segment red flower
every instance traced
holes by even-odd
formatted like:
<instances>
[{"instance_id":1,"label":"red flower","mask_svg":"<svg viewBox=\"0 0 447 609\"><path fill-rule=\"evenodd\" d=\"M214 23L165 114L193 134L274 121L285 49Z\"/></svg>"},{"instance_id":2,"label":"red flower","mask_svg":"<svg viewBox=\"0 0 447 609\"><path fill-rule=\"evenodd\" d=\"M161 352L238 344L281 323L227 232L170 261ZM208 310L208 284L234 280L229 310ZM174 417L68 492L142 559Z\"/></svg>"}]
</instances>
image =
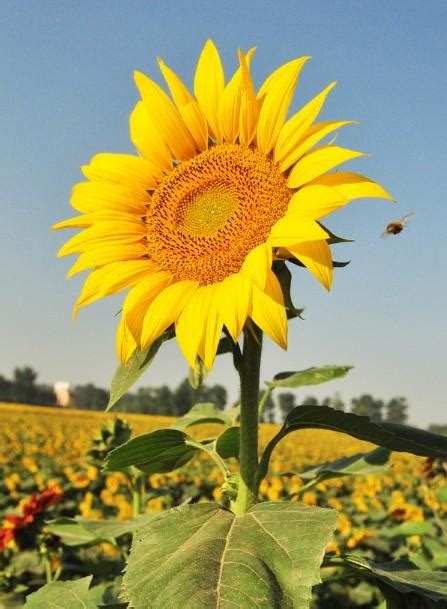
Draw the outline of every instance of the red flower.
<instances>
[{"instance_id":1,"label":"red flower","mask_svg":"<svg viewBox=\"0 0 447 609\"><path fill-rule=\"evenodd\" d=\"M8 544L16 538L17 531L34 522L35 516L61 500L63 496L63 492L56 486L47 489L39 495L35 492L22 506L22 516L14 515L6 515L4 520L8 526L0 527L0 553L8 546Z\"/></svg>"}]
</instances>

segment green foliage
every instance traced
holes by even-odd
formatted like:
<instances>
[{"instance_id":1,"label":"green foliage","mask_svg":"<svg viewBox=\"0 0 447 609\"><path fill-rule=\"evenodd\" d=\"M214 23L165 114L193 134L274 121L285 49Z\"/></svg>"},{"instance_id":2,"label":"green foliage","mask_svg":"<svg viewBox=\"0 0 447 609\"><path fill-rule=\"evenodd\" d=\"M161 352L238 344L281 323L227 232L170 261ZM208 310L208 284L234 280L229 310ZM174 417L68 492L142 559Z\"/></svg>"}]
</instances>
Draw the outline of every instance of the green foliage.
<instances>
[{"instance_id":1,"label":"green foliage","mask_svg":"<svg viewBox=\"0 0 447 609\"><path fill-rule=\"evenodd\" d=\"M327 479L349 475L362 475L375 474L385 470L388 466L388 462L391 451L385 448L380 447L370 452L364 453L359 453L350 457L343 458L307 469L299 474L303 480L311 480L317 477Z\"/></svg>"},{"instance_id":2,"label":"green foliage","mask_svg":"<svg viewBox=\"0 0 447 609\"><path fill-rule=\"evenodd\" d=\"M194 455L198 449L187 442L191 440L183 431L172 428L168 429L162 429L135 437L111 452L106 459L104 466L108 471L117 471L124 470L132 465L148 474L170 472L187 463Z\"/></svg>"},{"instance_id":3,"label":"green foliage","mask_svg":"<svg viewBox=\"0 0 447 609\"><path fill-rule=\"evenodd\" d=\"M23 368L16 367L13 372L13 380L9 380L0 374L0 401L27 404L52 406L56 404L56 399L52 387L44 384L36 384L37 376L37 372L32 368L28 366L21 367Z\"/></svg>"},{"instance_id":4,"label":"green foliage","mask_svg":"<svg viewBox=\"0 0 447 609\"><path fill-rule=\"evenodd\" d=\"M316 385L343 377L348 373L352 366L327 365L322 367L312 367L305 370L294 372L282 372L275 375L272 382L266 384L270 386L278 387L297 388L303 386Z\"/></svg>"},{"instance_id":5,"label":"green foliage","mask_svg":"<svg viewBox=\"0 0 447 609\"><path fill-rule=\"evenodd\" d=\"M215 450L223 459L232 458L230 457L239 458L240 438L240 427L229 427L216 438Z\"/></svg>"},{"instance_id":6,"label":"green foliage","mask_svg":"<svg viewBox=\"0 0 447 609\"><path fill-rule=\"evenodd\" d=\"M98 435L92 438L91 443L91 447L87 453L89 463L99 468L102 466L107 456L112 450L128 441L131 435L131 428L127 422L119 418L104 422L101 427Z\"/></svg>"},{"instance_id":7,"label":"green foliage","mask_svg":"<svg viewBox=\"0 0 447 609\"><path fill-rule=\"evenodd\" d=\"M362 557L347 555L332 562L350 568L360 576L368 578L379 586L387 602L387 609L440 609L447 605L447 572L425 571L416 569L411 565L399 563L380 564Z\"/></svg>"},{"instance_id":8,"label":"green foliage","mask_svg":"<svg viewBox=\"0 0 447 609\"><path fill-rule=\"evenodd\" d=\"M164 512L144 528L135 537L123 582L125 596L134 609L145 609L149 607L183 607L187 609L202 609L240 607L257 607L265 609L308 609L312 586L319 582L319 567L327 544L336 524L337 516L333 510L303 506L296 503L272 503L266 502L255 506L242 516L238 517L212 503L187 506Z\"/></svg>"},{"instance_id":9,"label":"green foliage","mask_svg":"<svg viewBox=\"0 0 447 609\"><path fill-rule=\"evenodd\" d=\"M171 427L177 429L182 429L199 424L210 423L218 423L226 425L231 425L232 422L230 417L228 417L225 411L220 410L212 403L199 403L194 405L188 413L182 417L174 421Z\"/></svg>"}]
</instances>

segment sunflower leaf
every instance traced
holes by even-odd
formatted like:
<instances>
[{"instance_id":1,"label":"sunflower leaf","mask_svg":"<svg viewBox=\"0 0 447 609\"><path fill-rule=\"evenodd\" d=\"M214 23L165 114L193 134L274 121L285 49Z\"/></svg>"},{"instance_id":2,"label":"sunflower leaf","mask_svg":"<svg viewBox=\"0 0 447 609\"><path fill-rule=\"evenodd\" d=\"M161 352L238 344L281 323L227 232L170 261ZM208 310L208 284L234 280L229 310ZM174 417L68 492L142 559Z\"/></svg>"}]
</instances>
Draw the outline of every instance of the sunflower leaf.
<instances>
[{"instance_id":1,"label":"sunflower leaf","mask_svg":"<svg viewBox=\"0 0 447 609\"><path fill-rule=\"evenodd\" d=\"M135 383L152 363L157 353L164 341L172 337L169 333L165 333L151 344L148 348L142 351L136 349L129 361L125 366L118 366L113 377L111 385L109 401L106 410L107 413L118 401Z\"/></svg>"},{"instance_id":2,"label":"sunflower leaf","mask_svg":"<svg viewBox=\"0 0 447 609\"><path fill-rule=\"evenodd\" d=\"M88 576L80 579L67 581L57 581L49 583L27 597L24 609L42 609L45 607L52 607L56 609L97 609L97 604L91 597L91 591L88 590L93 576Z\"/></svg>"},{"instance_id":3,"label":"sunflower leaf","mask_svg":"<svg viewBox=\"0 0 447 609\"><path fill-rule=\"evenodd\" d=\"M359 453L350 457L346 457L330 462L324 463L312 468L306 470L297 474L304 480L310 480L322 475L327 479L343 476L352 475L366 475L379 473L388 467L388 462L391 451L383 447L379 447L369 452Z\"/></svg>"},{"instance_id":4,"label":"sunflower leaf","mask_svg":"<svg viewBox=\"0 0 447 609\"><path fill-rule=\"evenodd\" d=\"M134 438L110 452L105 461L104 468L110 471L120 471L130 466L134 466L147 474L170 472L186 464L197 452L198 448L189 444L190 437L180 430L169 428L154 431Z\"/></svg>"},{"instance_id":5,"label":"sunflower leaf","mask_svg":"<svg viewBox=\"0 0 447 609\"><path fill-rule=\"evenodd\" d=\"M371 581L379 586L385 598L389 609L440 609L445 606L447 599L447 573L442 571L427 571L416 569L412 564L392 563L379 564L363 557L351 555L338 557L334 564L349 568L360 576Z\"/></svg>"},{"instance_id":6,"label":"sunflower leaf","mask_svg":"<svg viewBox=\"0 0 447 609\"><path fill-rule=\"evenodd\" d=\"M196 425L206 423L218 423L230 426L232 422L231 418L223 411L219 409L212 403L197 403L185 415L175 421L171 426L171 428L181 430Z\"/></svg>"},{"instance_id":7,"label":"sunflower leaf","mask_svg":"<svg viewBox=\"0 0 447 609\"><path fill-rule=\"evenodd\" d=\"M229 427L217 437L216 442L215 449L218 454L224 459L233 457L235 458L239 458L240 439L240 427Z\"/></svg>"},{"instance_id":8,"label":"sunflower leaf","mask_svg":"<svg viewBox=\"0 0 447 609\"><path fill-rule=\"evenodd\" d=\"M312 367L301 371L291 372L282 372L275 375L272 382L268 382L267 385L275 387L282 387L295 388L303 386L314 385L319 384L343 377L352 369L352 366L328 365L321 367Z\"/></svg>"},{"instance_id":9,"label":"sunflower leaf","mask_svg":"<svg viewBox=\"0 0 447 609\"><path fill-rule=\"evenodd\" d=\"M309 607L312 586L320 582L319 567L327 544L336 525L337 517L335 510L306 506L288 502L265 502L255 506L246 513L238 517L214 503L188 505L164 512L135 535L123 581L123 596L134 609L144 609L148 607L179 607L202 609L245 606L266 609L283 607L305 609Z\"/></svg>"}]
</instances>

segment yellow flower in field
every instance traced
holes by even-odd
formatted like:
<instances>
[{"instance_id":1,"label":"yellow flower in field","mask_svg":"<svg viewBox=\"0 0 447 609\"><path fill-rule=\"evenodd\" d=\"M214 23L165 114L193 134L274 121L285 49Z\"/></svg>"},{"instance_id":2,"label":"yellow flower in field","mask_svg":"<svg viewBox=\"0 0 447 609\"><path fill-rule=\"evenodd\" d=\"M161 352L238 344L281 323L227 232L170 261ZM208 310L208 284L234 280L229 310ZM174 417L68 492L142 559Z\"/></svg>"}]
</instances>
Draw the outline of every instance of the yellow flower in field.
<instances>
[{"instance_id":1,"label":"yellow flower in field","mask_svg":"<svg viewBox=\"0 0 447 609\"><path fill-rule=\"evenodd\" d=\"M226 85L219 53L211 41L206 42L195 71L194 96L172 70L159 58L159 66L170 93L170 98L152 79L137 71L134 78L141 97L130 117L130 137L141 156L100 153L82 170L88 181L75 185L70 203L81 215L58 224L54 228L84 228L63 246L58 255L80 254L68 276L92 268L74 310L101 298L131 287L124 303L117 335L117 351L122 362L126 364L136 347L144 349L172 325L182 352L192 366L198 354L207 368L211 369L224 325L236 342L248 317L284 349L287 344L287 319L281 287L271 265L276 256L297 258L328 290L332 282L332 263L328 232L317 222L323 217L361 196L391 198L379 185L362 176L348 172L326 173L347 161L364 155L359 152L321 141L352 121L314 122L335 82L329 85L288 120L287 115L300 72L309 57L296 58L275 70L256 92L249 70L254 48L246 54L239 52L239 66Z\"/></svg>"}]
</instances>

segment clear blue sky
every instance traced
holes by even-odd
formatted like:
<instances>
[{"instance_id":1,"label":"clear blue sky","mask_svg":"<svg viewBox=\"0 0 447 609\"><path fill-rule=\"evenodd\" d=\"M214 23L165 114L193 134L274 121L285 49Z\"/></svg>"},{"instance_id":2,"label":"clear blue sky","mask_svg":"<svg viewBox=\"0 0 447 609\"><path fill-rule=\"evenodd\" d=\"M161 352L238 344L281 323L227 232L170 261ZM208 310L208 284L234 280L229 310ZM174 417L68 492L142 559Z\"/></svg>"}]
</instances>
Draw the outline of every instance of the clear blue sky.
<instances>
[{"instance_id":1,"label":"clear blue sky","mask_svg":"<svg viewBox=\"0 0 447 609\"><path fill-rule=\"evenodd\" d=\"M413 423L446 422L446 246L447 202L445 197L447 104L446 47L447 2L441 1L314 1L250 2L97 1L2 1L0 5L0 96L1 270L0 373L11 375L14 366L28 364L39 370L41 381L95 382L107 387L115 367L114 336L121 296L100 302L82 311L75 325L70 312L83 279L63 279L72 261L54 257L67 235L49 231L50 224L73 215L68 202L72 185L82 179L78 168L99 151L131 152L127 120L137 96L131 72L138 68L159 80L156 58L159 54L190 83L198 54L208 36L215 39L229 74L234 69L237 48L258 47L253 64L256 83L279 64L304 53L314 58L305 67L295 99L295 107L335 79L339 84L327 102L324 119L359 119L360 126L347 128L339 137L340 144L370 152L371 157L351 162L350 169L376 178L396 196L397 205L378 200L357 202L332 217L327 225L337 233L355 239L355 243L337 247L336 258L353 260L348 267L337 271L332 293L328 294L302 270L295 273L294 293L296 302L306 307L305 321L294 321L288 354L271 344L266 347L262 375L267 380L277 371L331 363L353 364L356 368L348 378L310 393L322 396L338 391L346 400L365 391L386 399L396 395L408 396ZM177 383L186 375L186 366L173 342L166 348L144 380L145 384ZM416 216L403 234L385 241L378 238L386 223L413 210ZM209 381L224 382L236 396L236 382L229 358L221 359Z\"/></svg>"}]
</instances>

